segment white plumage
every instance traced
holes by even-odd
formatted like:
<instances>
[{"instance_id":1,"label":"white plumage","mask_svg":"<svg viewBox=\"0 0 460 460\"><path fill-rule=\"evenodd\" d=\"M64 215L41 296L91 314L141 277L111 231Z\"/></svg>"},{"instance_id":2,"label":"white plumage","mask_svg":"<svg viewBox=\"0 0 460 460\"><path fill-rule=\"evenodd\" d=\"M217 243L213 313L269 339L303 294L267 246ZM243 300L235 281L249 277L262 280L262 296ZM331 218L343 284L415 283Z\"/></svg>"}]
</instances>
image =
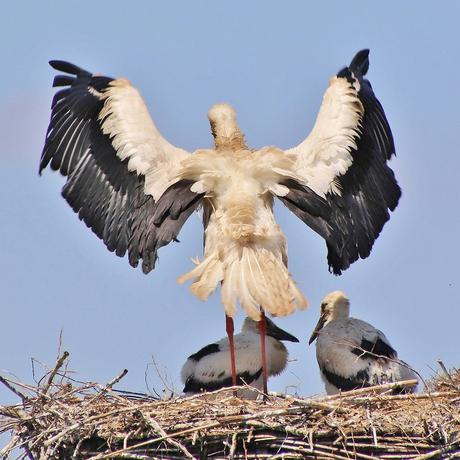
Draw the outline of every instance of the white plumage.
<instances>
[{"instance_id":1,"label":"white plumage","mask_svg":"<svg viewBox=\"0 0 460 460\"><path fill-rule=\"evenodd\" d=\"M356 388L406 380L417 379L415 372L405 363L398 359L397 353L383 333L368 323L353 317L349 317L349 299L342 291L334 291L326 296L322 301L320 319L310 339L310 344L316 339L316 354L321 376L325 384L327 394L335 394L341 391L348 391ZM412 392L416 390L416 386L405 387L405 391Z\"/></svg>"},{"instance_id":2,"label":"white plumage","mask_svg":"<svg viewBox=\"0 0 460 460\"><path fill-rule=\"evenodd\" d=\"M181 378L185 385L183 392L187 395L199 393L203 391L214 391L226 387L232 387L232 377L229 338L224 338L217 342L206 346L188 358L181 370ZM248 317L243 321L242 332L234 336L234 341L237 381L237 386L246 384L259 390L255 391L247 388L238 390L238 396L250 399L255 399L263 389L261 338L258 323ZM267 370L268 376L274 376L283 372L287 364L288 352L281 340L298 342L298 339L275 325L271 320L267 318L266 347Z\"/></svg>"},{"instance_id":3,"label":"white plumage","mask_svg":"<svg viewBox=\"0 0 460 460\"><path fill-rule=\"evenodd\" d=\"M142 258L143 271L147 273L154 268L158 249L176 239L181 228L192 212L202 206L205 232L204 256L201 262L178 280L181 284L194 277L191 290L199 298L205 301L220 283L223 306L227 315L233 317L238 301L251 319L261 320L259 306L275 316L284 316L308 307L307 301L292 279L287 268L287 241L273 216L273 202L276 197L327 241L329 268L337 275L356 260L369 256L374 241L400 198L400 189L387 162L394 153L393 137L383 110L368 81L363 78L368 69L368 49L357 54L350 65L331 79L312 132L300 145L285 151L271 146L256 150L249 149L236 122L236 112L227 104L217 104L208 113L215 142L215 149L200 149L192 154L169 143L157 130L139 93L126 78L114 79L89 73L69 63L52 61L51 66L74 76L57 76L53 85L64 87L54 98L50 123L40 165L40 172L48 165L68 177L62 194L82 220L119 256L128 255L130 264L135 267Z\"/></svg>"}]
</instances>

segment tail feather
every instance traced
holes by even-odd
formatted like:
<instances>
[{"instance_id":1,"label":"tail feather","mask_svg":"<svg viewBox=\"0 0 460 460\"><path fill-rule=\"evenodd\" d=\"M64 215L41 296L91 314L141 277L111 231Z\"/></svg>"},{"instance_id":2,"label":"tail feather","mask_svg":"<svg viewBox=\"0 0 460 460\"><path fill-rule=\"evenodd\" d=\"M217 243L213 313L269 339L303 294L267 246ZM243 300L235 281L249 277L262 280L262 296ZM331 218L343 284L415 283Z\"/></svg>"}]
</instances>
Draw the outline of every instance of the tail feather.
<instances>
[{"instance_id":1,"label":"tail feather","mask_svg":"<svg viewBox=\"0 0 460 460\"><path fill-rule=\"evenodd\" d=\"M240 302L246 314L256 321L261 320L261 315L259 306L260 304L256 296L253 295L255 281L253 272L244 268L247 257L244 247L242 257L233 261L232 262L226 271L226 274L231 268L233 277L231 281L234 285ZM223 305L229 304L231 299L226 299L223 291L222 298Z\"/></svg>"},{"instance_id":2,"label":"tail feather","mask_svg":"<svg viewBox=\"0 0 460 460\"><path fill-rule=\"evenodd\" d=\"M238 291L236 282L235 267L235 263L228 268L226 272L226 277L221 286L221 296L224 310L228 316L232 317L236 314L237 308ZM259 314L258 319L260 319L260 313L257 304L247 306L248 310L252 311L251 318L255 319Z\"/></svg>"},{"instance_id":3,"label":"tail feather","mask_svg":"<svg viewBox=\"0 0 460 460\"><path fill-rule=\"evenodd\" d=\"M244 246L240 252L235 252L235 257L220 257L220 252L218 248L210 254L195 268L177 280L181 284L192 278L196 278L190 288L193 294L205 301L216 288L219 282L222 281L222 288L221 292L224 309L228 316L235 316L238 300L248 316L257 321L260 320L259 304L266 311L272 315L281 317L291 314L298 308L302 310L308 308L308 302L291 278L286 266L269 250Z\"/></svg>"},{"instance_id":4,"label":"tail feather","mask_svg":"<svg viewBox=\"0 0 460 460\"><path fill-rule=\"evenodd\" d=\"M243 276L251 275L251 280L248 284L251 294L262 307L273 316L278 316L282 317L293 313L297 307L304 309L308 307L308 302L292 280L286 267L281 261L277 259L273 253L265 249L260 250L256 253L252 248L245 248L246 255L242 259L241 270Z\"/></svg>"},{"instance_id":5,"label":"tail feather","mask_svg":"<svg viewBox=\"0 0 460 460\"><path fill-rule=\"evenodd\" d=\"M207 300L212 293L216 288L219 282L223 280L223 267L216 250L216 252L207 257L193 269L176 280L179 284L183 284L187 281L193 278L196 278L192 284L190 289L193 294L203 301Z\"/></svg>"}]
</instances>

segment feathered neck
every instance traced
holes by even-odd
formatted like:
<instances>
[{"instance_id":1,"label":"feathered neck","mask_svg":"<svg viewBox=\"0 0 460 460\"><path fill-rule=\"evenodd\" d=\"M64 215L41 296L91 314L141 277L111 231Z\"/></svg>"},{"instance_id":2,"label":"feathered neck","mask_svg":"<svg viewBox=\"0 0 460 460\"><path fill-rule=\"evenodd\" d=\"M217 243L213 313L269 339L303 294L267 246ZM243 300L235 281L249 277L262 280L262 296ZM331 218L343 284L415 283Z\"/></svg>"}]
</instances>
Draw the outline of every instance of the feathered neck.
<instances>
[{"instance_id":1,"label":"feathered neck","mask_svg":"<svg viewBox=\"0 0 460 460\"><path fill-rule=\"evenodd\" d=\"M224 148L243 149L248 149L244 139L244 135L240 129L236 121L236 113L233 107L226 103L217 103L208 111L208 117L210 122L211 128L215 143L215 149L220 150Z\"/></svg>"}]
</instances>

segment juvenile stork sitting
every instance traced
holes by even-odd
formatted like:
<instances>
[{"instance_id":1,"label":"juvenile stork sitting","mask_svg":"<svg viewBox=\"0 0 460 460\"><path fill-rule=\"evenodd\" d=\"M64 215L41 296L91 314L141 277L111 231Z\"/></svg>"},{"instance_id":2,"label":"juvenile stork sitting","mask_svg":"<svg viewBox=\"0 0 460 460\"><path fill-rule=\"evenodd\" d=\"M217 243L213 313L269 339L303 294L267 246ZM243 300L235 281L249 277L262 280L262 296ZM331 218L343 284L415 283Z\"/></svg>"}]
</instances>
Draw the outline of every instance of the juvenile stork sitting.
<instances>
[{"instance_id":1,"label":"juvenile stork sitting","mask_svg":"<svg viewBox=\"0 0 460 460\"><path fill-rule=\"evenodd\" d=\"M185 384L184 393L190 395L206 391L214 391L226 387L233 387L229 338L224 338L219 341L204 347L196 353L190 356L182 367L181 378ZM260 331L257 323L247 316L242 326L242 332L234 336L235 359L236 365L237 383L238 387L246 384L259 390L255 391L247 387L238 391L236 395L249 399L256 399L260 390L264 392ZM266 318L266 356L268 376L274 376L283 372L287 364L288 351L281 341L299 342L297 338L275 325L270 319Z\"/></svg>"},{"instance_id":2,"label":"juvenile stork sitting","mask_svg":"<svg viewBox=\"0 0 460 460\"><path fill-rule=\"evenodd\" d=\"M324 298L321 305L321 316L309 341L309 345L316 339L316 354L321 376L328 395L374 385L418 378L413 370L405 363L398 359L397 353L383 333L368 323L349 316L350 301L342 291L334 291ZM417 385L403 388L405 392L415 392Z\"/></svg>"}]
</instances>

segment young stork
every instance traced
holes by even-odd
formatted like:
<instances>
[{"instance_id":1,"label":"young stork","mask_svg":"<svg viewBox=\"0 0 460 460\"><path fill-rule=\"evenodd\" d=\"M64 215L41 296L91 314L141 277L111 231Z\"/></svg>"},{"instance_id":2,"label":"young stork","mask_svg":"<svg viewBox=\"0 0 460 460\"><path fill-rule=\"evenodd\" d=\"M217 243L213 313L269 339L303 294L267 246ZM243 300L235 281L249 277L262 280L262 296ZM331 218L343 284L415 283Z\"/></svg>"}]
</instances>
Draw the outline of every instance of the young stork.
<instances>
[{"instance_id":1,"label":"young stork","mask_svg":"<svg viewBox=\"0 0 460 460\"><path fill-rule=\"evenodd\" d=\"M334 291L324 298L321 305L321 316L309 341L309 345L317 338L316 354L321 376L328 395L363 387L404 380L417 379L416 375L409 366L398 358L397 353L383 333L368 323L349 316L350 301L342 291ZM404 392L415 392L417 385L404 388Z\"/></svg>"},{"instance_id":2,"label":"young stork","mask_svg":"<svg viewBox=\"0 0 460 460\"><path fill-rule=\"evenodd\" d=\"M51 118L40 163L40 174L48 165L68 178L61 193L82 221L114 252L121 257L128 253L129 264L136 267L141 259L145 275L154 268L158 249L177 239L180 229L194 210L203 207L204 240L204 257L198 265L177 280L181 284L194 277L190 290L200 299L205 301L221 282L222 303L227 317L227 329L230 339L233 333L233 318L238 302L249 316L264 328L264 317L258 306L274 316L284 316L308 307L307 300L291 278L287 268L287 241L273 215L273 200L277 197L297 216L326 240L330 272L339 274L359 258L368 258L373 244L400 199L400 189L387 162L394 153L393 137L382 107L364 76L369 68L368 49L358 53L351 63L330 80L316 122L309 136L297 146L284 151L271 145L256 151L248 148L237 122L235 110L227 104L217 104L208 113L215 149L199 149L192 154L169 143L155 127L140 93L124 78L115 79L88 72L70 63L59 61L49 62L54 69L69 74L55 76L54 86L63 87L53 98Z\"/></svg>"},{"instance_id":3,"label":"young stork","mask_svg":"<svg viewBox=\"0 0 460 460\"><path fill-rule=\"evenodd\" d=\"M221 388L233 386L229 338L224 338L219 341L204 347L196 353L190 356L182 367L181 378L185 385L183 392L188 396L205 391L214 391ZM263 377L260 331L258 324L248 316L243 323L241 333L234 336L234 346L236 361L237 386L247 384L265 393ZM270 319L266 318L266 362L268 376L274 376L283 372L287 365L288 351L281 341L299 342L297 338L275 325ZM247 388L237 391L238 396L248 399L256 399L260 393Z\"/></svg>"}]
</instances>

